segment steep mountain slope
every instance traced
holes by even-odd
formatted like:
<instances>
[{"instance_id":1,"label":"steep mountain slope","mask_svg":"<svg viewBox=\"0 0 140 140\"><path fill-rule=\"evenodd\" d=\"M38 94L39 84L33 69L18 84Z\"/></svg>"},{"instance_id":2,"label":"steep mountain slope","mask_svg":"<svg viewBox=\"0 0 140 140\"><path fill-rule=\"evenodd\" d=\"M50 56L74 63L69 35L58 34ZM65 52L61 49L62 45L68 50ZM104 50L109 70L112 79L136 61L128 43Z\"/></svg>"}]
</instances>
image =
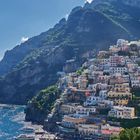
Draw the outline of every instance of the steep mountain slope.
<instances>
[{"instance_id":1,"label":"steep mountain slope","mask_svg":"<svg viewBox=\"0 0 140 140\"><path fill-rule=\"evenodd\" d=\"M138 39L140 38L140 34L138 29L140 28L140 0L93 0L95 1L90 4L87 3L85 6L85 8L89 9L90 8L101 12L105 14L106 15L117 24L119 25L127 31L131 36L131 38Z\"/></svg>"},{"instance_id":2,"label":"steep mountain slope","mask_svg":"<svg viewBox=\"0 0 140 140\"><path fill-rule=\"evenodd\" d=\"M57 39L57 36L60 36L61 32L62 32L65 25L66 21L65 19L62 19L59 23L55 25L55 27L51 29L46 32L42 33L39 35L29 39L29 40L24 43L21 44L17 46L11 50L7 51L4 56L4 57L0 63L0 75L2 75L6 74L11 71L12 71L13 68L26 57L26 55L30 54L30 53L39 48L44 46L48 48L48 49L55 45L60 43L61 42L61 38ZM55 41L54 39L55 37Z\"/></svg>"},{"instance_id":3,"label":"steep mountain slope","mask_svg":"<svg viewBox=\"0 0 140 140\"><path fill-rule=\"evenodd\" d=\"M112 3L114 2L119 4L123 4L127 6L138 7L140 8L140 0L94 0L90 3L87 2L85 5L87 8L87 6L90 7L94 8L96 6L102 4L109 3L107 4Z\"/></svg>"},{"instance_id":4,"label":"steep mountain slope","mask_svg":"<svg viewBox=\"0 0 140 140\"><path fill-rule=\"evenodd\" d=\"M7 103L26 104L28 100L32 98L38 91L56 82L58 78L57 76L57 72L62 70L65 64L66 60L71 59L75 56L75 48L78 49L77 58L77 62L80 63L84 60L85 53L92 50L98 50L106 48L113 43L119 38L129 39L140 38L140 33L137 29L139 26L139 24L134 24L132 30L130 25L126 22L123 14L131 15L130 16L137 21L139 13L135 15L130 11L133 10L140 11L140 9L125 4L124 6L117 5L113 2L109 2L105 4L101 3L93 8L92 5L85 5L85 7L77 7L73 9L67 21L63 19L53 28L46 32L38 36L31 39L17 47L7 53L4 58L0 64L0 74L6 74L0 81L0 90L1 88L0 97L0 102ZM121 11L121 15L123 15L121 19L117 15L119 10ZM134 20L129 20L129 23ZM125 5L125 12L123 13L124 9ZM109 11L112 6L111 12Z\"/></svg>"}]
</instances>

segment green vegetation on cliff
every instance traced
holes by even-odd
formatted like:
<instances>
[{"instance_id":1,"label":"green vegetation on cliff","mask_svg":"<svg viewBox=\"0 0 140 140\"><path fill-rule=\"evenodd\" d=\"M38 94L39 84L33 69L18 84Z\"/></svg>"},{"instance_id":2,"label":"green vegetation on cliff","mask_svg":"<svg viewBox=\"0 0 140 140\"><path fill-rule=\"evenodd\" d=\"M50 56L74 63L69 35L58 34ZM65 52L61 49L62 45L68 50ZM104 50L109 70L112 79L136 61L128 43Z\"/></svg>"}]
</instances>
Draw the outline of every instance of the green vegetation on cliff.
<instances>
[{"instance_id":1,"label":"green vegetation on cliff","mask_svg":"<svg viewBox=\"0 0 140 140\"><path fill-rule=\"evenodd\" d=\"M47 117L47 116L51 111L56 100L57 99L59 98L60 92L58 88L56 87L58 86L51 86L41 91L33 98L31 99L33 100L29 101L27 107L25 111L26 113L26 120L28 121L39 122L39 123L44 121Z\"/></svg>"},{"instance_id":2,"label":"green vegetation on cliff","mask_svg":"<svg viewBox=\"0 0 140 140\"><path fill-rule=\"evenodd\" d=\"M58 88L55 86L51 86L43 90L36 96L30 101L33 105L34 103L35 108L47 113L52 109L54 102L57 98L59 96L58 92Z\"/></svg>"}]
</instances>

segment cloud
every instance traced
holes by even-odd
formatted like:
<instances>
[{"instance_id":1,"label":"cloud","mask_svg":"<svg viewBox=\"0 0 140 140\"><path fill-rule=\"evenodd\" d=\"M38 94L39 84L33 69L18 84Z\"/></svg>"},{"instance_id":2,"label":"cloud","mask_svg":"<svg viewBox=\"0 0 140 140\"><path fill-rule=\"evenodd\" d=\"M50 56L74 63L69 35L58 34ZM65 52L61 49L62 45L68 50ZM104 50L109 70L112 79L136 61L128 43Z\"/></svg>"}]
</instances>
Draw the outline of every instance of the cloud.
<instances>
[{"instance_id":1,"label":"cloud","mask_svg":"<svg viewBox=\"0 0 140 140\"><path fill-rule=\"evenodd\" d=\"M66 21L68 19L69 15L70 14L66 14L65 17Z\"/></svg>"},{"instance_id":2,"label":"cloud","mask_svg":"<svg viewBox=\"0 0 140 140\"><path fill-rule=\"evenodd\" d=\"M85 0L85 4L86 2L90 3L94 0Z\"/></svg>"},{"instance_id":3,"label":"cloud","mask_svg":"<svg viewBox=\"0 0 140 140\"><path fill-rule=\"evenodd\" d=\"M21 43L27 42L26 41L30 38L27 37L22 37L21 39Z\"/></svg>"}]
</instances>

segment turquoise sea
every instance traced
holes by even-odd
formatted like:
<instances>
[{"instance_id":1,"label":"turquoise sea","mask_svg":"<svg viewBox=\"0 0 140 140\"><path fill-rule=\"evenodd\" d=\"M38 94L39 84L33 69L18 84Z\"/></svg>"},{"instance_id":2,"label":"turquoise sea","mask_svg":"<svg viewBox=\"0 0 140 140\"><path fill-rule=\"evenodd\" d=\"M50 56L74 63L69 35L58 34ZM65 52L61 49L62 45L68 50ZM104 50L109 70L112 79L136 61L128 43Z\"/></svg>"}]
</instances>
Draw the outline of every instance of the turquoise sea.
<instances>
[{"instance_id":1,"label":"turquoise sea","mask_svg":"<svg viewBox=\"0 0 140 140\"><path fill-rule=\"evenodd\" d=\"M14 140L14 137L20 135L18 134L22 134L25 132L22 132L22 128L26 126L24 125L28 125L28 124L24 122L25 115L24 112L24 108L26 107L22 106L6 106L0 105L0 140Z\"/></svg>"}]
</instances>

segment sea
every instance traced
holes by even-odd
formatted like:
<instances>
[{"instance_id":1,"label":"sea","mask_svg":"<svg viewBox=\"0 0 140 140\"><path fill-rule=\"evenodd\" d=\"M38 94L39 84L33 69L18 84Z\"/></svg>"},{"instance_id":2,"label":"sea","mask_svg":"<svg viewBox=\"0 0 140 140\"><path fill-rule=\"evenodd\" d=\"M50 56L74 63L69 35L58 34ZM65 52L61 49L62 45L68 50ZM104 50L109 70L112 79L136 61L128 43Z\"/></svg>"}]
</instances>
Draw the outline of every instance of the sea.
<instances>
[{"instance_id":1,"label":"sea","mask_svg":"<svg viewBox=\"0 0 140 140\"><path fill-rule=\"evenodd\" d=\"M30 123L23 121L25 120L25 116L24 112L25 106L21 106L5 105L0 105L0 140L14 140L16 136L17 136L21 134L25 134L25 131L24 133L23 128L24 128L31 124Z\"/></svg>"}]
</instances>

